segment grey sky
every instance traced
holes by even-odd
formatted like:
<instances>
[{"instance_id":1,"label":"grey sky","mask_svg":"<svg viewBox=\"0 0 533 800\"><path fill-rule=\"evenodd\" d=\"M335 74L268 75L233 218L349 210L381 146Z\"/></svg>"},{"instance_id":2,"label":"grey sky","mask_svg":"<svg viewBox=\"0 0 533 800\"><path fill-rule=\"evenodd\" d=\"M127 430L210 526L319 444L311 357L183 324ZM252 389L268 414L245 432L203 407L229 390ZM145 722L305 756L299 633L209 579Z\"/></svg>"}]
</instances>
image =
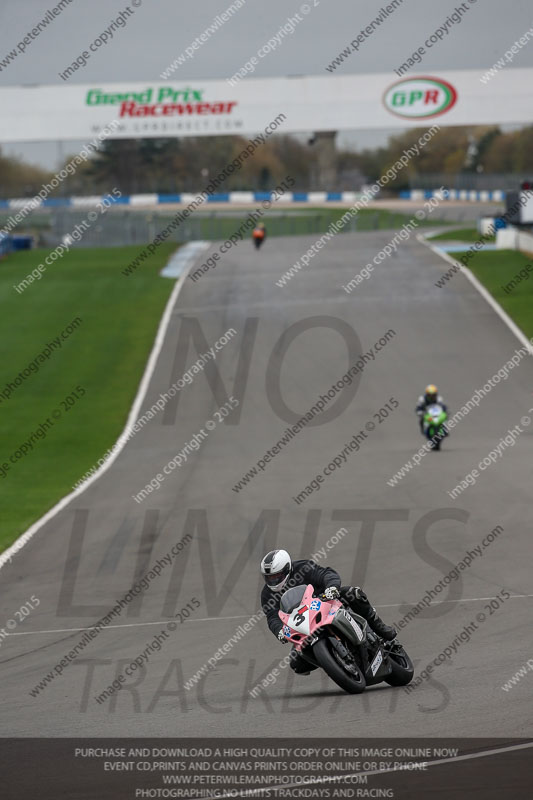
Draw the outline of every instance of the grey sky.
<instances>
[{"instance_id":1,"label":"grey sky","mask_svg":"<svg viewBox=\"0 0 533 800\"><path fill-rule=\"evenodd\" d=\"M92 55L86 66L75 73L68 83L99 83L113 81L154 81L215 18L230 5L231 0L129 0L130 7L141 1L125 27L117 29L112 40ZM286 37L276 51L260 61L252 77L268 77L288 75L329 75L324 69L368 24L390 0L306 0L309 12L291 35ZM463 0L470 6L461 23L452 27L445 39L425 55L421 69L424 74L447 69L489 68L527 30L533 27L533 6L530 0ZM116 17L127 5L127 0L74 0L17 58L0 72L0 86L27 84L65 84L58 76ZM288 19L300 10L301 0L246 0L246 4L175 72L172 80L224 79L234 74ZM334 74L391 72L409 57L460 3L455 0L405 0ZM0 9L0 62L59 0L3 0ZM49 167L57 165L56 144L16 144L3 146L4 152L16 153ZM373 146L386 141L387 131L343 133L342 143L357 146ZM533 66L533 41L520 50L509 68ZM65 152L77 150L80 143L65 143Z\"/></svg>"}]
</instances>

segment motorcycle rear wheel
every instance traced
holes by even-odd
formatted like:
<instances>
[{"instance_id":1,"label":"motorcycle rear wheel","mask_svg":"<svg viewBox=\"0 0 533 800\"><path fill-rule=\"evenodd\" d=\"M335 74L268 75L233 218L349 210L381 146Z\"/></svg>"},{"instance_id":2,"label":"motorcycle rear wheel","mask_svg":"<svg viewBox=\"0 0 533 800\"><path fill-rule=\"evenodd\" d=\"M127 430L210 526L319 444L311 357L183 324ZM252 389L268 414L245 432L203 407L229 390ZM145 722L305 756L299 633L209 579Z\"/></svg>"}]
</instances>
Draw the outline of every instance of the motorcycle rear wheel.
<instances>
[{"instance_id":1,"label":"motorcycle rear wheel","mask_svg":"<svg viewBox=\"0 0 533 800\"><path fill-rule=\"evenodd\" d=\"M348 672L339 662L338 658L333 654L332 649L333 646L329 638L324 638L316 642L313 646L313 654L316 660L329 677L339 686L348 693L357 694L363 692L366 687L366 681L364 676L357 665L353 662L353 673Z\"/></svg>"},{"instance_id":2,"label":"motorcycle rear wheel","mask_svg":"<svg viewBox=\"0 0 533 800\"><path fill-rule=\"evenodd\" d=\"M414 675L414 667L409 656L402 646L397 646L396 651L392 650L388 654L392 670L389 676L384 678L385 682L392 686L403 686L410 683Z\"/></svg>"}]
</instances>

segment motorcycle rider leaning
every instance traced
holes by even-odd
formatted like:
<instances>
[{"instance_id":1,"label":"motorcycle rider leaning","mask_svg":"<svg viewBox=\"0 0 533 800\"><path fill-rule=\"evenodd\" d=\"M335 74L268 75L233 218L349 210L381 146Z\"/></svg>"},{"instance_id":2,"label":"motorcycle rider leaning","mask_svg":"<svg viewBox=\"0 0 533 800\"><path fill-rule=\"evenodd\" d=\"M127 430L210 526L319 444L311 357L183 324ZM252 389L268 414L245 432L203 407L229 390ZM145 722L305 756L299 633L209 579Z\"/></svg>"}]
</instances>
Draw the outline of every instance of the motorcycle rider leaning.
<instances>
[{"instance_id":1,"label":"motorcycle rider leaning","mask_svg":"<svg viewBox=\"0 0 533 800\"><path fill-rule=\"evenodd\" d=\"M278 614L282 594L290 588L303 584L312 584L315 590L315 595L323 594L328 600L340 599L352 610L364 618L375 633L386 641L391 641L397 636L394 628L385 624L369 601L365 593L358 587L342 586L339 574L331 567L321 567L312 560L306 559L293 561L288 552L282 549L269 551L261 561L261 572L265 581L261 594L262 609L267 618L267 624L274 635L282 642L288 641L283 632L283 623ZM293 648L290 659L290 665L295 673L305 675L317 667L311 664Z\"/></svg>"},{"instance_id":2,"label":"motorcycle rider leaning","mask_svg":"<svg viewBox=\"0 0 533 800\"><path fill-rule=\"evenodd\" d=\"M425 387L424 394L418 398L416 409L416 413L419 418L420 431L423 433L424 416L428 407L434 404L438 404L442 406L443 410L447 412L447 407L443 400L442 396L439 395L437 387L432 384Z\"/></svg>"}]
</instances>

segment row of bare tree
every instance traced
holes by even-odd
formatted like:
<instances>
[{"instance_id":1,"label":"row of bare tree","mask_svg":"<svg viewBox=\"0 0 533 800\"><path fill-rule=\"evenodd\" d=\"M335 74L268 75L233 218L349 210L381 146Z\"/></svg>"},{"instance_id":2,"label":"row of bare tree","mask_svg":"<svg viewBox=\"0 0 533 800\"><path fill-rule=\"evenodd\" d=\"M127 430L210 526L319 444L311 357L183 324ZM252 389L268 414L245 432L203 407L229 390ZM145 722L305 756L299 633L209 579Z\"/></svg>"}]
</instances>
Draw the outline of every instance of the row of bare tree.
<instances>
[{"instance_id":1,"label":"row of bare tree","mask_svg":"<svg viewBox=\"0 0 533 800\"><path fill-rule=\"evenodd\" d=\"M77 195L100 193L116 186L124 194L147 192L171 193L196 191L222 170L244 147L247 140L236 136L217 137L121 140L106 140L97 154L64 181L56 194ZM443 128L400 174L391 188L398 189L407 188L414 175L437 173L453 176L463 173L506 173L533 175L533 126L503 133L498 127L471 128L463 127ZM321 189L316 150L313 145L296 138L282 135L272 137L225 182L225 190L269 190L289 174L295 179L295 190ZM358 189L365 182L371 182L380 176L426 129L418 129L391 137L386 146L361 152L338 150L336 156L337 190ZM0 197L33 196L55 173L0 154Z\"/></svg>"}]
</instances>

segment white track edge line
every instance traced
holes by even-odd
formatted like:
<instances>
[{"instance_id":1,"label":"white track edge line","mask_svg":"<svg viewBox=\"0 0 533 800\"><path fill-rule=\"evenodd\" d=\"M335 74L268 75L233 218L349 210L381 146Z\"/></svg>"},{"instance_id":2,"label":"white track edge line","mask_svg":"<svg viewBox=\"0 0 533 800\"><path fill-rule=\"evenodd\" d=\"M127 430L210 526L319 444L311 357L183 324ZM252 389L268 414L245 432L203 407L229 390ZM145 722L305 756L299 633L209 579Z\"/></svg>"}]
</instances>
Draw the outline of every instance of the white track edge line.
<instances>
[{"instance_id":1,"label":"white track edge line","mask_svg":"<svg viewBox=\"0 0 533 800\"><path fill-rule=\"evenodd\" d=\"M512 332L520 342L520 343L526 347L531 356L533 354L533 346L523 332L502 307L489 292L480 282L468 267L464 266L458 261L454 260L449 254L437 246L430 243L423 234L418 234L416 238L423 244L446 261L454 266L459 266L459 272L463 273L466 277ZM468 250L468 246L465 246L465 250ZM456 277L452 275L451 280Z\"/></svg>"},{"instance_id":2,"label":"white track edge line","mask_svg":"<svg viewBox=\"0 0 533 800\"><path fill-rule=\"evenodd\" d=\"M125 426L115 444L119 443L129 430L136 420L143 402L159 356L171 318L172 313L188 273L198 254L195 254L195 258L183 272L180 279L178 279L172 291L159 324L155 340L152 349ZM128 440L118 445L117 449L101 467L79 487L58 501L54 506L17 538L13 544L0 555L0 570L31 540L38 531L61 511L76 497L82 494L88 487L105 473L123 450Z\"/></svg>"},{"instance_id":3,"label":"white track edge line","mask_svg":"<svg viewBox=\"0 0 533 800\"><path fill-rule=\"evenodd\" d=\"M81 632L94 629L95 625L86 627L67 629L54 629L50 630L6 632L4 636L17 636L32 635L51 634L73 632ZM133 623L126 623L114 625L108 625L100 630L103 631L114 628L143 627L141 626L164 624L168 623L171 619L164 620ZM223 622L238 619L249 619L249 615L238 615L236 616L199 618L197 619L186 619L184 623L212 622L211 621ZM469 598L463 598L456 600L431 601L428 605L440 605L444 603L451 603L476 602L497 599L496 595L491 597ZM376 605L376 608L385 608L400 607L404 603L393 603L395 604ZM511 595L509 599L517 599L532 598L533 594L525 595ZM412 602L412 606L417 605Z\"/></svg>"},{"instance_id":4,"label":"white track edge line","mask_svg":"<svg viewBox=\"0 0 533 800\"><path fill-rule=\"evenodd\" d=\"M366 775L371 776L384 774L394 772L408 772L388 767L388 768L341 775L330 777L318 777L314 780L300 783L284 784L267 784L261 787L272 791L298 787L309 787L318 784L322 784L331 783L335 780L340 781L343 779ZM445 764L466 760L473 760L479 758L492 756L498 754L525 749L533 747L533 742L527 742L519 744L500 747L483 751L445 758L435 761L430 761L424 762L428 767L439 766ZM222 798L248 797L254 795L246 794L251 789L243 790L236 794L211 795L204 800L222 800ZM417 774L415 771L409 774Z\"/></svg>"}]
</instances>

